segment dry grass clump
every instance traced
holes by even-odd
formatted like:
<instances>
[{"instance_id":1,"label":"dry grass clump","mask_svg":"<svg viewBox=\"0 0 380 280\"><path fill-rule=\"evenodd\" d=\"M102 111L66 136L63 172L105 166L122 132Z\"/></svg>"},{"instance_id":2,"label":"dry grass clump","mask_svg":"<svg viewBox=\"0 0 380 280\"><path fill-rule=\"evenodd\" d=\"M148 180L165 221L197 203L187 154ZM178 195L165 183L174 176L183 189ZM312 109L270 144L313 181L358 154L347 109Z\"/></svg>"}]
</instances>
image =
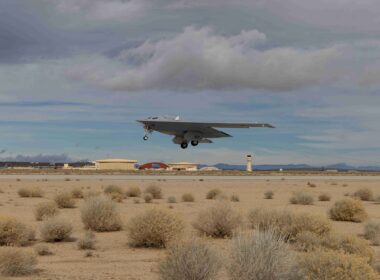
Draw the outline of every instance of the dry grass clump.
<instances>
[{"instance_id":1,"label":"dry grass clump","mask_svg":"<svg viewBox=\"0 0 380 280\"><path fill-rule=\"evenodd\" d=\"M153 199L153 198L152 194L148 193L144 195L144 201L147 203L151 203Z\"/></svg>"},{"instance_id":2,"label":"dry grass clump","mask_svg":"<svg viewBox=\"0 0 380 280\"><path fill-rule=\"evenodd\" d=\"M167 198L167 202L170 203L177 203L177 201L175 197L173 196L171 196Z\"/></svg>"},{"instance_id":3,"label":"dry grass clump","mask_svg":"<svg viewBox=\"0 0 380 280\"><path fill-rule=\"evenodd\" d=\"M184 242L178 243L169 248L167 257L160 265L160 278L164 280L195 280L193 279L202 280L208 280L217 279L217 275L221 267L221 264L215 252L210 249L206 243L198 240L191 240Z\"/></svg>"},{"instance_id":4,"label":"dry grass clump","mask_svg":"<svg viewBox=\"0 0 380 280\"><path fill-rule=\"evenodd\" d=\"M239 196L236 194L232 194L230 198L231 201L234 202L239 202L240 200Z\"/></svg>"},{"instance_id":5,"label":"dry grass clump","mask_svg":"<svg viewBox=\"0 0 380 280\"><path fill-rule=\"evenodd\" d=\"M249 212L248 216L248 220L251 228L263 230L274 229L287 239L291 240L295 240L296 236L301 232L306 231L314 233L319 236L322 236L330 232L332 227L331 222L326 217L304 213L293 213L286 211L282 211L258 208L256 208Z\"/></svg>"},{"instance_id":6,"label":"dry grass clump","mask_svg":"<svg viewBox=\"0 0 380 280\"><path fill-rule=\"evenodd\" d=\"M28 249L14 248L0 248L0 273L4 276L22 276L29 275L33 273L37 264L37 259L34 253Z\"/></svg>"},{"instance_id":7,"label":"dry grass clump","mask_svg":"<svg viewBox=\"0 0 380 280\"><path fill-rule=\"evenodd\" d=\"M185 202L194 202L195 200L194 196L190 193L186 193L182 195L182 201Z\"/></svg>"},{"instance_id":8,"label":"dry grass clump","mask_svg":"<svg viewBox=\"0 0 380 280\"><path fill-rule=\"evenodd\" d=\"M58 214L59 212L58 206L57 206L56 202L52 201L47 201L49 202L42 202L36 205L35 210L35 217L37 221L41 221L44 219L49 218Z\"/></svg>"},{"instance_id":9,"label":"dry grass clump","mask_svg":"<svg viewBox=\"0 0 380 280\"><path fill-rule=\"evenodd\" d=\"M319 198L318 196L319 201L329 201L331 200L331 196L330 195L326 193L323 193L319 195Z\"/></svg>"},{"instance_id":10,"label":"dry grass clump","mask_svg":"<svg viewBox=\"0 0 380 280\"><path fill-rule=\"evenodd\" d=\"M81 209L81 215L82 221L86 228L95 231L99 232L112 231L117 231L122 228L122 224L118 211L117 213L116 205L111 199L103 196L94 196L85 200L85 201Z\"/></svg>"},{"instance_id":11,"label":"dry grass clump","mask_svg":"<svg viewBox=\"0 0 380 280\"><path fill-rule=\"evenodd\" d=\"M30 240L34 238L34 231L21 222L16 219L16 218L4 216L0 216L0 246L23 246L27 245Z\"/></svg>"},{"instance_id":12,"label":"dry grass clump","mask_svg":"<svg viewBox=\"0 0 380 280\"><path fill-rule=\"evenodd\" d=\"M374 197L372 190L368 188L361 188L354 192L353 197L356 197L363 201L371 201L375 198Z\"/></svg>"},{"instance_id":13,"label":"dry grass clump","mask_svg":"<svg viewBox=\"0 0 380 280\"><path fill-rule=\"evenodd\" d=\"M161 199L163 197L162 190L161 188L155 185L150 185L152 186L148 186L144 191L144 193L149 194L151 194L154 199Z\"/></svg>"},{"instance_id":14,"label":"dry grass clump","mask_svg":"<svg viewBox=\"0 0 380 280\"><path fill-rule=\"evenodd\" d=\"M336 202L335 203L329 211L330 218L333 220L338 221L343 221L362 222L367 219L368 215L363 205L360 201L351 199L344 199Z\"/></svg>"},{"instance_id":15,"label":"dry grass clump","mask_svg":"<svg viewBox=\"0 0 380 280\"><path fill-rule=\"evenodd\" d=\"M216 199L217 197L218 196L222 194L222 191L220 189L214 188L216 189L211 189L211 190L207 192L206 197L206 199Z\"/></svg>"},{"instance_id":16,"label":"dry grass clump","mask_svg":"<svg viewBox=\"0 0 380 280\"><path fill-rule=\"evenodd\" d=\"M27 188L25 187L18 190L18 195L21 197L43 197L43 192L40 188L36 187L31 187Z\"/></svg>"},{"instance_id":17,"label":"dry grass clump","mask_svg":"<svg viewBox=\"0 0 380 280\"><path fill-rule=\"evenodd\" d=\"M95 235L93 232L89 231L87 231L84 236L84 238L80 239L79 239L77 243L78 249L83 250L94 250L95 248Z\"/></svg>"},{"instance_id":18,"label":"dry grass clump","mask_svg":"<svg viewBox=\"0 0 380 280\"><path fill-rule=\"evenodd\" d=\"M73 230L72 225L60 217L52 217L52 218L45 220L40 229L42 238L44 241L51 242L58 242L66 240L68 240Z\"/></svg>"},{"instance_id":19,"label":"dry grass clump","mask_svg":"<svg viewBox=\"0 0 380 280\"><path fill-rule=\"evenodd\" d=\"M53 254L49 247L45 244L39 244L35 246L35 249L34 247L36 253L40 256L42 256L53 255Z\"/></svg>"},{"instance_id":20,"label":"dry grass clump","mask_svg":"<svg viewBox=\"0 0 380 280\"><path fill-rule=\"evenodd\" d=\"M364 237L368 240L370 240L371 244L376 246L380 245L380 223L378 222L371 221L367 223L364 228Z\"/></svg>"},{"instance_id":21,"label":"dry grass clump","mask_svg":"<svg viewBox=\"0 0 380 280\"><path fill-rule=\"evenodd\" d=\"M234 238L232 248L232 255L228 271L231 280L272 279L291 279L290 276L291 271L294 265L294 255L285 241L285 238L277 233L272 229L265 231L257 231L259 232L243 235L239 235Z\"/></svg>"},{"instance_id":22,"label":"dry grass clump","mask_svg":"<svg viewBox=\"0 0 380 280\"><path fill-rule=\"evenodd\" d=\"M296 192L298 193L293 193L292 197L290 199L290 203L293 204L307 205L311 205L314 203L314 199L312 195L308 193L304 192Z\"/></svg>"},{"instance_id":23,"label":"dry grass clump","mask_svg":"<svg viewBox=\"0 0 380 280\"><path fill-rule=\"evenodd\" d=\"M269 190L264 193L264 198L267 199L273 199L274 193L273 191Z\"/></svg>"},{"instance_id":24,"label":"dry grass clump","mask_svg":"<svg viewBox=\"0 0 380 280\"><path fill-rule=\"evenodd\" d=\"M184 230L184 223L178 216L168 210L157 208L148 210L144 213L134 217L130 221L127 227L127 230L131 246L138 247L154 247L159 248L166 247L171 242L179 238L182 234Z\"/></svg>"},{"instance_id":25,"label":"dry grass clump","mask_svg":"<svg viewBox=\"0 0 380 280\"><path fill-rule=\"evenodd\" d=\"M126 195L129 197L140 197L141 195L141 191L139 187L131 187L127 190Z\"/></svg>"},{"instance_id":26,"label":"dry grass clump","mask_svg":"<svg viewBox=\"0 0 380 280\"><path fill-rule=\"evenodd\" d=\"M67 192L62 192L55 195L54 200L57 204L59 208L74 208L75 206L75 201L72 196L71 193Z\"/></svg>"},{"instance_id":27,"label":"dry grass clump","mask_svg":"<svg viewBox=\"0 0 380 280\"><path fill-rule=\"evenodd\" d=\"M108 185L104 190L104 194L108 195L111 199L118 202L122 202L126 195L122 189L121 187L114 185Z\"/></svg>"},{"instance_id":28,"label":"dry grass clump","mask_svg":"<svg viewBox=\"0 0 380 280\"><path fill-rule=\"evenodd\" d=\"M201 234L212 237L219 238L231 237L234 231L240 226L242 222L242 218L240 214L233 209L229 203L225 202L218 202L215 206L211 207L200 212L195 222L193 223L193 227Z\"/></svg>"},{"instance_id":29,"label":"dry grass clump","mask_svg":"<svg viewBox=\"0 0 380 280\"><path fill-rule=\"evenodd\" d=\"M363 258L352 255L348 255L341 252L333 251L318 250L314 252L303 254L299 257L297 268L298 279L337 279L364 280L362 279L371 280L379 279L377 274L373 269Z\"/></svg>"},{"instance_id":30,"label":"dry grass clump","mask_svg":"<svg viewBox=\"0 0 380 280\"><path fill-rule=\"evenodd\" d=\"M80 199L84 198L84 195L83 191L79 188L73 188L71 191L72 197L76 199Z\"/></svg>"}]
</instances>

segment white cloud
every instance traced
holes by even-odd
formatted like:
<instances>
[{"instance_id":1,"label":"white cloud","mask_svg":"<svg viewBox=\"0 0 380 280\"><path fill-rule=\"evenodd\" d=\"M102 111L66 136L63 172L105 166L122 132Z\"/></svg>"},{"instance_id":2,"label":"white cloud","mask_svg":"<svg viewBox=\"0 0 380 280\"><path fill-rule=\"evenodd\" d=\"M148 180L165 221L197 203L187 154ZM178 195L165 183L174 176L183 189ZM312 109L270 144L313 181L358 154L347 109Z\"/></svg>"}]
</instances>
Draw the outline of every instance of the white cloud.
<instances>
[{"instance_id":1,"label":"white cloud","mask_svg":"<svg viewBox=\"0 0 380 280\"><path fill-rule=\"evenodd\" d=\"M148 41L135 48L124 50L117 60L99 57L91 62L79 65L67 71L70 77L115 90L130 91L153 89L186 90L217 89L262 89L278 91L285 91L323 83L329 83L338 79L340 72L334 68L341 55L339 46L320 49L310 49L278 48L263 50L259 46L265 41L266 35L255 30L243 30L240 34L233 36L224 36L216 34L212 29L206 27L198 29L191 27L186 27L183 32L172 38L155 41Z\"/></svg>"}]
</instances>

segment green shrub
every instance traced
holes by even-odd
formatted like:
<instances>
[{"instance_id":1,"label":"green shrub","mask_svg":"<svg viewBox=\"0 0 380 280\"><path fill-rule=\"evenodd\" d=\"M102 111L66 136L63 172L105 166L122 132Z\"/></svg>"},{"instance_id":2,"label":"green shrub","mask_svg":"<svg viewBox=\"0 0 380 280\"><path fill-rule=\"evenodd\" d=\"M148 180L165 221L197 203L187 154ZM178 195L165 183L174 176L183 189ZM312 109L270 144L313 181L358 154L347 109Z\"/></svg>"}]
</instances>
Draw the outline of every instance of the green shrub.
<instances>
[{"instance_id":1,"label":"green shrub","mask_svg":"<svg viewBox=\"0 0 380 280\"><path fill-rule=\"evenodd\" d=\"M61 241L68 240L71 234L73 229L70 223L66 222L65 220L60 217L52 217L52 218L45 220L42 225L40 231L41 231L41 235L43 240L49 242L57 242Z\"/></svg>"},{"instance_id":2,"label":"green shrub","mask_svg":"<svg viewBox=\"0 0 380 280\"><path fill-rule=\"evenodd\" d=\"M151 194L154 199L161 199L163 197L161 188L155 185L151 185L146 188L144 192L147 194Z\"/></svg>"},{"instance_id":3,"label":"green shrub","mask_svg":"<svg viewBox=\"0 0 380 280\"><path fill-rule=\"evenodd\" d=\"M132 218L128 224L127 229L128 234L131 246L138 247L158 247L156 248L166 247L171 242L179 238L182 234L184 230L184 223L179 217L168 210L157 208L148 210L141 214Z\"/></svg>"},{"instance_id":4,"label":"green shrub","mask_svg":"<svg viewBox=\"0 0 380 280\"><path fill-rule=\"evenodd\" d=\"M0 248L0 273L4 276L22 276L29 275L33 273L37 264L37 259L35 255L31 250L18 248Z\"/></svg>"},{"instance_id":5,"label":"green shrub","mask_svg":"<svg viewBox=\"0 0 380 280\"><path fill-rule=\"evenodd\" d=\"M222 194L221 190L216 188L214 189L213 189L207 192L206 197L206 199L216 199L217 197L218 196Z\"/></svg>"},{"instance_id":6,"label":"green shrub","mask_svg":"<svg viewBox=\"0 0 380 280\"><path fill-rule=\"evenodd\" d=\"M372 245L380 245L380 224L379 222L375 222L371 221L367 223L364 228L364 236L366 239L371 241Z\"/></svg>"},{"instance_id":7,"label":"green shrub","mask_svg":"<svg viewBox=\"0 0 380 280\"><path fill-rule=\"evenodd\" d=\"M37 221L41 221L44 219L49 218L58 214L59 212L58 206L57 206L56 202L52 201L47 201L49 202L42 202L36 205L35 212L35 217Z\"/></svg>"},{"instance_id":8,"label":"green shrub","mask_svg":"<svg viewBox=\"0 0 380 280\"><path fill-rule=\"evenodd\" d=\"M292 197L290 199L290 203L293 204L307 205L311 205L314 203L314 199L312 195L308 193L304 192L296 192L298 193L293 193Z\"/></svg>"},{"instance_id":9,"label":"green shrub","mask_svg":"<svg viewBox=\"0 0 380 280\"><path fill-rule=\"evenodd\" d=\"M34 231L16 219L12 217L0 216L0 246L23 246L27 245L30 240L34 238Z\"/></svg>"},{"instance_id":10,"label":"green shrub","mask_svg":"<svg viewBox=\"0 0 380 280\"><path fill-rule=\"evenodd\" d=\"M372 190L368 188L361 188L354 192L353 196L356 197L357 197L363 201L371 201L375 198L374 197Z\"/></svg>"},{"instance_id":11,"label":"green shrub","mask_svg":"<svg viewBox=\"0 0 380 280\"><path fill-rule=\"evenodd\" d=\"M352 255L348 255L340 252L334 251L318 250L310 253L302 254L299 258L297 268L296 270L299 278L294 279L313 279L317 280L322 279L363 280L363 279L370 280L374 280L379 279L377 274L363 258Z\"/></svg>"},{"instance_id":12,"label":"green shrub","mask_svg":"<svg viewBox=\"0 0 380 280\"><path fill-rule=\"evenodd\" d=\"M185 202L194 202L195 200L194 196L190 193L186 193L182 195L182 201Z\"/></svg>"},{"instance_id":13,"label":"green shrub","mask_svg":"<svg viewBox=\"0 0 380 280\"><path fill-rule=\"evenodd\" d=\"M231 237L234 231L241 225L242 221L241 215L234 210L231 205L225 202L219 202L215 205L208 209L204 210L199 213L198 217L194 223L193 222L193 227L201 234L212 237L219 238Z\"/></svg>"},{"instance_id":14,"label":"green shrub","mask_svg":"<svg viewBox=\"0 0 380 280\"><path fill-rule=\"evenodd\" d=\"M336 202L335 203L329 211L330 217L332 220L339 221L343 221L362 222L367 219L368 215L363 205L360 201L351 199L344 199Z\"/></svg>"},{"instance_id":15,"label":"green shrub","mask_svg":"<svg viewBox=\"0 0 380 280\"><path fill-rule=\"evenodd\" d=\"M167 257L160 265L160 273L161 279L170 280L208 280L217 279L217 275L221 267L221 264L215 252L212 251L203 241L196 240L189 241L178 243L169 248Z\"/></svg>"},{"instance_id":16,"label":"green shrub","mask_svg":"<svg viewBox=\"0 0 380 280\"><path fill-rule=\"evenodd\" d=\"M141 191L139 187L130 187L126 193L127 196L130 197L140 197L141 195Z\"/></svg>"},{"instance_id":17,"label":"green shrub","mask_svg":"<svg viewBox=\"0 0 380 280\"><path fill-rule=\"evenodd\" d=\"M60 192L62 193L58 193L54 198L54 200L57 204L59 208L74 208L75 206L75 201L72 196L71 193L65 192Z\"/></svg>"},{"instance_id":18,"label":"green shrub","mask_svg":"<svg viewBox=\"0 0 380 280\"><path fill-rule=\"evenodd\" d=\"M99 232L112 231L119 231L122 227L122 223L118 212L116 208L116 205L110 198L102 196L94 196L86 199L81 209L81 215L82 221L86 228L92 230Z\"/></svg>"},{"instance_id":19,"label":"green shrub","mask_svg":"<svg viewBox=\"0 0 380 280\"><path fill-rule=\"evenodd\" d=\"M294 255L285 241L285 238L277 233L273 230L267 231L259 231L253 234L239 235L234 238L232 248L232 255L230 263L228 267L229 279L234 280L269 279L290 279L291 273L294 263Z\"/></svg>"}]
</instances>

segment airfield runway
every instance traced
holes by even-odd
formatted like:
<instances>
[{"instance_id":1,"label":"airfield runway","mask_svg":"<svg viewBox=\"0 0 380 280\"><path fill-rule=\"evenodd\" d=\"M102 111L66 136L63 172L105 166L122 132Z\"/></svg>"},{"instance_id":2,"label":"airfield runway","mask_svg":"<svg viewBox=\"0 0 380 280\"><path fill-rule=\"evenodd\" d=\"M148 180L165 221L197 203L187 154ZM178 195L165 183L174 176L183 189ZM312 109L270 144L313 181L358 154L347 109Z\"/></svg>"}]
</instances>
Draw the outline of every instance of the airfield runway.
<instances>
[{"instance_id":1,"label":"airfield runway","mask_svg":"<svg viewBox=\"0 0 380 280\"><path fill-rule=\"evenodd\" d=\"M117 175L98 174L90 175L74 175L52 174L0 174L0 180L4 179L37 180L42 180L46 179L51 180L104 180L121 181L128 180L132 181L141 180L148 180L155 181L159 180L172 181L192 181L197 180L220 181L244 181L287 180L331 180L364 181L376 181L380 180L380 176L369 176L365 175L361 176L349 175L278 175L264 175L242 176L209 175L129 175L131 174Z\"/></svg>"}]
</instances>

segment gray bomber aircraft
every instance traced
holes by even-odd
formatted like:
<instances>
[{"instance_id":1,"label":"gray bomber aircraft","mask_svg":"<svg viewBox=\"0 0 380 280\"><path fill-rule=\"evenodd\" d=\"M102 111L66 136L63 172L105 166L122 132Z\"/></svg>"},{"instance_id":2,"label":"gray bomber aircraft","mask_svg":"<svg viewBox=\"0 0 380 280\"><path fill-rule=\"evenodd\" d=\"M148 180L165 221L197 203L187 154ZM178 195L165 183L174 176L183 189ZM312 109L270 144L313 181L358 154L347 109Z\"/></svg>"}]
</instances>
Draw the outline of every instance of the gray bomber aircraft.
<instances>
[{"instance_id":1,"label":"gray bomber aircraft","mask_svg":"<svg viewBox=\"0 0 380 280\"><path fill-rule=\"evenodd\" d=\"M174 118L162 117L149 117L146 119L136 120L144 125L145 134L142 140L148 140L148 135L154 131L157 131L161 133L174 136L173 143L180 145L182 149L186 149L190 142L192 146L196 146L200 143L214 143L208 138L232 137L232 136L215 128L248 128L252 127L259 128L275 128L271 124L265 123L240 123L218 122L204 122L182 121L178 116Z\"/></svg>"}]
</instances>

